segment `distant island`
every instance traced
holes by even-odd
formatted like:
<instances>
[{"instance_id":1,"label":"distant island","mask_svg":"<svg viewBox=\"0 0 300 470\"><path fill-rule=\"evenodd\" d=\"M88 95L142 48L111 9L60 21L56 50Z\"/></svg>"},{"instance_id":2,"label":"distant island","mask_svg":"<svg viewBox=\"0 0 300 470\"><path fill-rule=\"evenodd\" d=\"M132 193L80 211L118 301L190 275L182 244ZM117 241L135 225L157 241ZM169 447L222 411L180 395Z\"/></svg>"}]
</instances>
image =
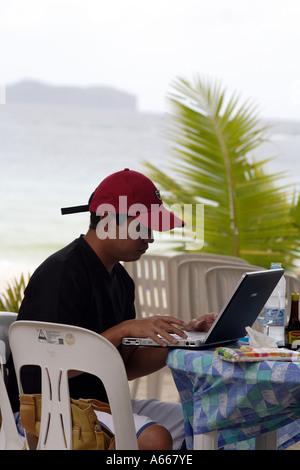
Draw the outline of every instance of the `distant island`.
<instances>
[{"instance_id":1,"label":"distant island","mask_svg":"<svg viewBox=\"0 0 300 470\"><path fill-rule=\"evenodd\" d=\"M32 80L24 80L15 84L7 85L6 90L6 104L15 103L50 104L57 105L82 106L118 110L136 110L137 102L136 96L107 86L90 86L86 87L66 86L60 86L50 85Z\"/></svg>"}]
</instances>

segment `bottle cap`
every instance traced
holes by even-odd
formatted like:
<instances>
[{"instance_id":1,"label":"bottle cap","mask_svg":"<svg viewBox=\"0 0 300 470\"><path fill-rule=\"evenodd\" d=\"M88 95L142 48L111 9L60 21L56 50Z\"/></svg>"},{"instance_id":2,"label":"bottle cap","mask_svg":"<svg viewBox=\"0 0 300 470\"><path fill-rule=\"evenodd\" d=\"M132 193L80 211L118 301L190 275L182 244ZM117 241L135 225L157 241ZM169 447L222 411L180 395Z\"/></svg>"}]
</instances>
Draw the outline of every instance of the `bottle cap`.
<instances>
[{"instance_id":1,"label":"bottle cap","mask_svg":"<svg viewBox=\"0 0 300 470\"><path fill-rule=\"evenodd\" d=\"M292 294L292 301L299 301L299 293L295 292Z\"/></svg>"},{"instance_id":2,"label":"bottle cap","mask_svg":"<svg viewBox=\"0 0 300 470\"><path fill-rule=\"evenodd\" d=\"M271 265L270 269L280 269L282 267L281 263L277 262L272 262Z\"/></svg>"}]
</instances>

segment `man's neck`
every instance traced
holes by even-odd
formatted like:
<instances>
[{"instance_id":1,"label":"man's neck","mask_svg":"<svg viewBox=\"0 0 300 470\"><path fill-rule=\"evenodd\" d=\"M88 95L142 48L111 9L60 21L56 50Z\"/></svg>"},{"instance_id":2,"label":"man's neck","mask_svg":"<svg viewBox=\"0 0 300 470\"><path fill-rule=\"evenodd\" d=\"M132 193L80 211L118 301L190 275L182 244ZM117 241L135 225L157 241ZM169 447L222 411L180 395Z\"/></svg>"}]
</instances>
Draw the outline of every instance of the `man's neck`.
<instances>
[{"instance_id":1,"label":"man's neck","mask_svg":"<svg viewBox=\"0 0 300 470\"><path fill-rule=\"evenodd\" d=\"M113 268L117 261L110 259L110 258L107 254L106 250L104 248L104 243L100 244L95 230L91 229L89 229L87 233L83 237L96 254L108 271L111 276Z\"/></svg>"}]
</instances>

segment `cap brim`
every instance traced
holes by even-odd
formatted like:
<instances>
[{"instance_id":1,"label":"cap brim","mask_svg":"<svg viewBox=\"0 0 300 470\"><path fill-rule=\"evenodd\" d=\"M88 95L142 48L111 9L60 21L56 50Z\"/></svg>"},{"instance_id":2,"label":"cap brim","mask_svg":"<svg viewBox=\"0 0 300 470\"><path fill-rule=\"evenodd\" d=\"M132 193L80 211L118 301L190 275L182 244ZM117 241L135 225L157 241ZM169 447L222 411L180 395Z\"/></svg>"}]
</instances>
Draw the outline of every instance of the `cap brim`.
<instances>
[{"instance_id":1,"label":"cap brim","mask_svg":"<svg viewBox=\"0 0 300 470\"><path fill-rule=\"evenodd\" d=\"M150 212L142 213L135 217L140 223L152 230L157 231L169 231L175 228L184 226L185 222L173 213L169 211L162 205L160 205L159 210Z\"/></svg>"}]
</instances>

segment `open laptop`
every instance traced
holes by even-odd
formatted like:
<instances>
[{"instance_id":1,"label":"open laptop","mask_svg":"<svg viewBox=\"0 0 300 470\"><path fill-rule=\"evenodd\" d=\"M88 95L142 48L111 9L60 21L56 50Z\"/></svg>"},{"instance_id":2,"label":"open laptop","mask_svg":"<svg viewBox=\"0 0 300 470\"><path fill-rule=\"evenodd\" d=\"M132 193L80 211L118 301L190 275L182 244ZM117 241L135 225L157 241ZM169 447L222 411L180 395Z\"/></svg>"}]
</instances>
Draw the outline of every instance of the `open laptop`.
<instances>
[{"instance_id":1,"label":"open laptop","mask_svg":"<svg viewBox=\"0 0 300 470\"><path fill-rule=\"evenodd\" d=\"M202 348L213 347L228 343L231 343L246 335L246 326L252 326L284 272L284 269L272 269L274 270L255 271L243 274L231 297L218 315L214 323L208 332L185 332L189 336L183 339L177 335L173 335L179 342L175 345L169 342L164 337L163 339L169 347L178 348L194 348L198 349ZM122 344L127 345L157 346L160 347L155 341L150 338L127 338L122 339Z\"/></svg>"}]
</instances>

